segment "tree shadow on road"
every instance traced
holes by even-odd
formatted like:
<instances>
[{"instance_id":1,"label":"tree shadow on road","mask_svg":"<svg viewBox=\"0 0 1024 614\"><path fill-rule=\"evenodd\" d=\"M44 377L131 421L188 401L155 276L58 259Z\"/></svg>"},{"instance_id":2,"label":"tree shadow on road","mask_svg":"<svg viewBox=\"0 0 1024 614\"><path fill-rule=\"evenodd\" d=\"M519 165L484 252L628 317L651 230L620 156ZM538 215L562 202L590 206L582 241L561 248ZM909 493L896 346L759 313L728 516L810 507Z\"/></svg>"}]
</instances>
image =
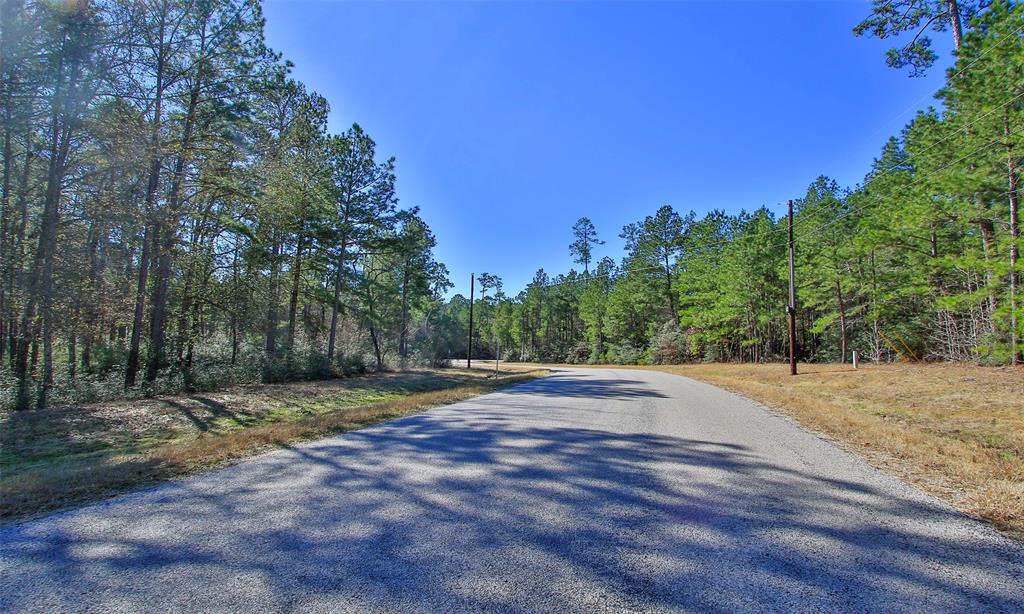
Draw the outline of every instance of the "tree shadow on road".
<instances>
[{"instance_id":1,"label":"tree shadow on road","mask_svg":"<svg viewBox=\"0 0 1024 614\"><path fill-rule=\"evenodd\" d=\"M1024 608L1021 551L977 528L971 541L951 538L935 527L972 522L924 497L911 501L812 471L794 471L737 444L584 428L524 427L497 408L482 405L455 413L419 415L314 444L292 447L238 466L36 522L4 528L0 577L6 586L40 587L38 591L3 591L0 610L113 608L144 609L361 609L371 604L393 611L512 610L694 610L710 612L781 610L951 610L1018 611ZM538 394L539 382L505 394Z\"/></svg>"},{"instance_id":2,"label":"tree shadow on road","mask_svg":"<svg viewBox=\"0 0 1024 614\"><path fill-rule=\"evenodd\" d=\"M561 397L621 400L625 399L646 397L655 398L667 398L666 395L652 387L646 381L612 378L599 378L589 374L581 374L562 372L556 373L520 386L524 390L528 390L530 394L537 394Z\"/></svg>"}]
</instances>

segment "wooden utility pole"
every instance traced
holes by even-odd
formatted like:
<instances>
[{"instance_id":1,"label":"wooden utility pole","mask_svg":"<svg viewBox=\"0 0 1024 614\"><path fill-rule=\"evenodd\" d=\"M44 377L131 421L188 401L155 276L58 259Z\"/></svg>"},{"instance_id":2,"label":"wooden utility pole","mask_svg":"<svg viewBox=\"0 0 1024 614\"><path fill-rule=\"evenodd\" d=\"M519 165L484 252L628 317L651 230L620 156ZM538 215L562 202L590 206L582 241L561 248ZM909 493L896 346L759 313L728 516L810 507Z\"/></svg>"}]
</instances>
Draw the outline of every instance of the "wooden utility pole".
<instances>
[{"instance_id":1,"label":"wooden utility pole","mask_svg":"<svg viewBox=\"0 0 1024 614\"><path fill-rule=\"evenodd\" d=\"M473 313L474 291L474 274L471 272L471 286L469 312L469 330L467 352L467 369L471 368L471 361L473 341Z\"/></svg>"},{"instance_id":2,"label":"wooden utility pole","mask_svg":"<svg viewBox=\"0 0 1024 614\"><path fill-rule=\"evenodd\" d=\"M793 200L788 200L788 259L789 281L789 304L787 308L789 323L789 341L790 369L791 375L797 375L796 354L796 341L795 318L796 311L795 302L794 259L794 229Z\"/></svg>"}]
</instances>

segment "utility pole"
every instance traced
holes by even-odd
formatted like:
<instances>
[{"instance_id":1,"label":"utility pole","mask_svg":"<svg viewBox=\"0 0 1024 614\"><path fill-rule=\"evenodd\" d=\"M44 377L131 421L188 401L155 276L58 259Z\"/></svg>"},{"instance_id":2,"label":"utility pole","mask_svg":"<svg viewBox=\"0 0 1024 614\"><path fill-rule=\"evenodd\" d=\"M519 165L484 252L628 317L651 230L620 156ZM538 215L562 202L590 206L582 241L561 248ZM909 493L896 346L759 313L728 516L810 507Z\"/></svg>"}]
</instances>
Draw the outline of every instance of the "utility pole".
<instances>
[{"instance_id":1,"label":"utility pole","mask_svg":"<svg viewBox=\"0 0 1024 614\"><path fill-rule=\"evenodd\" d=\"M789 323L789 339L790 371L791 375L797 375L796 354L796 340L795 317L796 312L795 297L794 266L794 229L793 200L788 200L788 259L789 281L789 304L787 308Z\"/></svg>"},{"instance_id":2,"label":"utility pole","mask_svg":"<svg viewBox=\"0 0 1024 614\"><path fill-rule=\"evenodd\" d=\"M471 361L473 341L473 313L474 291L474 274L471 272L471 287L469 313L469 330L467 352L467 369L471 368Z\"/></svg>"}]
</instances>

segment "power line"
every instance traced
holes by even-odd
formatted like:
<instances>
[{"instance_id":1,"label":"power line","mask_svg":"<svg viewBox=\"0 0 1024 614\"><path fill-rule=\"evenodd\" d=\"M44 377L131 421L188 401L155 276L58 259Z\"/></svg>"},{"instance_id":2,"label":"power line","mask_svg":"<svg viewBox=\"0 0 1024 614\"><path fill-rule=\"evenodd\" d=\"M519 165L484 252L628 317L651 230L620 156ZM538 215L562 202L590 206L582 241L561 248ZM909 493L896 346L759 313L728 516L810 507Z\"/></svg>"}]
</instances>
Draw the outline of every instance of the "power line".
<instances>
[{"instance_id":1,"label":"power line","mask_svg":"<svg viewBox=\"0 0 1024 614\"><path fill-rule=\"evenodd\" d=\"M1001 45L1007 40L1012 40L1015 35L1024 32L1024 24L990 47L984 50L969 63L948 79L949 83L958 78L985 57L985 55ZM1014 102L1024 97L1024 90L978 117L972 118L970 122L958 128L965 130L973 126L998 111L1003 109ZM902 169L902 165L894 165L871 177L862 187L866 189L870 183L895 170ZM920 153L926 153L931 151L954 136L957 132L951 132L944 137L933 143ZM914 103L911 108L915 107L928 97L926 96ZM982 150L995 143L989 143L978 150ZM896 117L904 115L905 111ZM849 215L852 211L844 214Z\"/></svg>"},{"instance_id":2,"label":"power line","mask_svg":"<svg viewBox=\"0 0 1024 614\"><path fill-rule=\"evenodd\" d=\"M994 140L955 160L947 163L922 175L915 177L914 181L899 188L895 191L905 190L918 184L925 179L937 173L947 169L961 162L994 145L1003 143L999 140ZM812 230L819 232L828 228L834 225L841 219L859 211L861 211L869 205L878 204L881 200L875 199L847 210L834 217L826 223L819 225ZM1024 129L1011 132L1005 137L1015 136L1024 133ZM895 194L891 193L884 196L891 197Z\"/></svg>"},{"instance_id":3,"label":"power line","mask_svg":"<svg viewBox=\"0 0 1024 614\"><path fill-rule=\"evenodd\" d=\"M915 178L911 183L897 188L896 192L885 195L890 198L901 190L907 190L925 179L1001 142L1000 140L993 140L969 153ZM982 59L990 52L1024 31L1024 24L990 47L984 50L970 62L949 78L949 83L958 78ZM822 224L811 227L810 231L819 232L835 225L841 219L863 210L867 206L880 203L878 198L845 211ZM713 242L704 244L684 252L684 257L700 255L713 249L726 246L736 241L740 237L722 237ZM1024 90L962 126L956 127L960 130L966 130L998 111L1024 97ZM564 284L586 282L611 276L607 273L603 275L592 274L545 284L539 287L546 288L556 287ZM902 169L903 165L896 164L871 176L860 189L865 190L874 182L891 172ZM635 268L625 268L619 271L616 277L629 273L658 271L665 272L662 265ZM748 238L755 240L773 235L788 230L781 226L774 226L770 229ZM919 153L931 152L954 136L956 132L951 132ZM754 245L755 251L765 255L765 250L782 245ZM1021 134L1021 130L1008 133L1005 138ZM911 108L915 107L928 97L926 95L913 104ZM526 289L539 286L530 283ZM801 231L809 227L801 226ZM901 117L906 111L896 116ZM998 196L1011 194L1007 192Z\"/></svg>"},{"instance_id":4,"label":"power line","mask_svg":"<svg viewBox=\"0 0 1024 614\"><path fill-rule=\"evenodd\" d=\"M642 267L624 267L615 273L582 275L578 277L565 279L541 285L529 284L526 289L539 287L544 288L555 287L570 283L583 283L605 278L612 280L629 273L655 272L665 272L664 266L659 264ZM994 140L954 160L950 161L921 175L916 176L913 181L896 189L893 193L885 194L883 198L890 198L919 184L929 177L950 168L959 163L994 145L1001 144L1001 140ZM841 219L863 210L867 207L881 202L881 198L875 198L843 212L824 223L812 227L802 226L801 230L820 232L833 226ZM701 255L720 247L724 247L744 237L725 237L699 245L695 249L684 250L683 258ZM786 230L785 226L776 226L771 230L747 237L754 241ZM783 246L779 245L753 245L754 249L764 255L766 249ZM880 173L862 187L867 188L873 181L882 176ZM1024 133L1024 131L1013 131L1007 137L1014 136ZM794 238L802 238L808 233L804 232ZM1008 191L995 196L1007 195L1012 192ZM676 264L680 261L677 257Z\"/></svg>"},{"instance_id":5,"label":"power line","mask_svg":"<svg viewBox=\"0 0 1024 614\"><path fill-rule=\"evenodd\" d=\"M972 67L984 57L987 53L1000 46L1007 40L1012 40L1014 36L1024 32L1024 24L1016 29L987 49L984 50L977 56L966 66L961 69L955 74L949 78L950 82L962 76L968 69Z\"/></svg>"},{"instance_id":6,"label":"power line","mask_svg":"<svg viewBox=\"0 0 1024 614\"><path fill-rule=\"evenodd\" d=\"M1024 90L980 116L973 118L967 123L962 126L957 127L957 130L965 130L975 125L986 118L1016 101L1024 97ZM995 140L956 160L931 171L919 177L922 179L954 165L992 145L998 144L1002 141ZM861 187L866 190L873 182L894 171L904 167L901 165L893 165L875 174ZM833 218L828 225L820 225L813 230L823 230L835 224L839 218L847 216L873 203L866 203L843 213L837 218ZM930 152L938 148L938 146L952 138L956 133L951 133L931 144L918 155ZM752 238L757 239L786 231L784 227L776 226L770 230ZM733 239L724 238L717 241L721 244L729 244ZM755 246L756 250L765 255L764 246ZM907 185L904 189L916 184L919 180L915 179L912 183ZM1004 138L1021 133L1019 132L1012 132ZM1024 31L1023 25L1015 33ZM781 247L781 245L771 245L767 247ZM707 251L704 249L697 249L698 252ZM797 226L801 225L798 220Z\"/></svg>"},{"instance_id":7,"label":"power line","mask_svg":"<svg viewBox=\"0 0 1024 614\"><path fill-rule=\"evenodd\" d=\"M971 121L963 126L957 128L957 130L970 128L985 118L998 111L1004 108L1013 102L1024 97L1024 90L1022 92L1012 97L1003 103ZM897 164L884 169L870 178L861 188L866 189L873 182L893 171L902 169L903 165ZM920 152L921 155L932 151L955 135L957 132L952 132L939 140L933 143L928 147ZM992 142L982 147L983 148L991 146Z\"/></svg>"},{"instance_id":8,"label":"power line","mask_svg":"<svg viewBox=\"0 0 1024 614\"><path fill-rule=\"evenodd\" d=\"M1001 45L1006 40L1012 40L1013 36L1024 32L1024 25L1023 25L991 47L983 51L971 62L949 78L950 82L961 76L970 68L983 58L987 53ZM934 93L924 95L918 99L888 122L886 125L895 121L901 118L909 112L918 108L923 101L936 97Z\"/></svg>"},{"instance_id":9,"label":"power line","mask_svg":"<svg viewBox=\"0 0 1024 614\"><path fill-rule=\"evenodd\" d=\"M1024 97L1024 90L980 116L973 118L967 123L962 126L957 127L957 130L965 130L975 125L981 121L1018 100ZM941 167L921 176L922 179L960 162L969 157L995 144L1000 144L1000 140L994 140L955 161L947 163ZM873 175L861 188L866 190L873 182L894 171L902 169L903 165L898 164L887 168ZM827 226L818 226L815 230L823 230L835 224L839 218L847 216L873 203L866 203L843 213L838 218L834 218ZM939 140L931 144L919 153L919 155L933 151L940 145L954 136L957 132L952 132ZM785 228L778 226L761 235L765 236L782 232ZM1020 134L1019 130L1004 136L1004 138ZM909 187L919 182L916 180L904 188ZM1023 25L1015 33L1024 31ZM725 239L724 243L728 243L731 239ZM798 220L797 226L801 226Z\"/></svg>"}]
</instances>

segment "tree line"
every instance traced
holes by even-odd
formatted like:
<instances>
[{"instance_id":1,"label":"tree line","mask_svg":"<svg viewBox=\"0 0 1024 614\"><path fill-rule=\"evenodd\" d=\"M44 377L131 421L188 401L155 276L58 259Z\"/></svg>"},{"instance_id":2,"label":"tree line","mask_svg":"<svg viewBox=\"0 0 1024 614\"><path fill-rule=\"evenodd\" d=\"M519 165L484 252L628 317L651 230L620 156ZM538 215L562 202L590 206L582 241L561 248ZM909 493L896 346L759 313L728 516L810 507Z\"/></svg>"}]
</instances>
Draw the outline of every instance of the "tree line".
<instances>
[{"instance_id":1,"label":"tree line","mask_svg":"<svg viewBox=\"0 0 1024 614\"><path fill-rule=\"evenodd\" d=\"M450 285L445 267L432 256L436 239L415 208L400 208L395 191L395 160L378 154L374 141L356 124L341 134L329 133L327 101L289 76L290 64L266 45L260 3L255 0L0 0L0 403L18 408L224 385L236 381L272 381L329 376L389 365L466 356L469 300L440 298ZM1018 200L1024 109L1024 18L1018 2L876 0L871 15L855 28L856 35L913 38L889 51L887 62L919 75L936 61L927 32L949 32L957 58L939 95L943 109L922 112L884 146L863 183L846 190L822 176L796 204L800 348L805 360L845 360L853 348L878 361L900 357L1005 363L1021 359L1021 325ZM481 274L475 334L480 357L589 362L773 359L785 351L786 249L780 217L768 207L732 215L717 210L701 217L665 206L621 230L627 253L619 260L593 257L599 232L585 217L574 228L569 252L582 269L551 277L543 270L516 296L505 295L500 277Z\"/></svg>"},{"instance_id":2,"label":"tree line","mask_svg":"<svg viewBox=\"0 0 1024 614\"><path fill-rule=\"evenodd\" d=\"M378 155L374 141L356 124L340 135L327 131L328 101L289 76L290 64L266 46L261 6L257 0L80 0L73 2L3 0L0 9L0 98L3 160L0 208L0 355L4 404L26 409L52 403L221 385L240 380L282 381L362 370L365 356L378 366L419 357L448 282L445 267L433 258L434 236L415 208L400 209L395 192L395 160Z\"/></svg>"},{"instance_id":3,"label":"tree line","mask_svg":"<svg viewBox=\"0 0 1024 614\"><path fill-rule=\"evenodd\" d=\"M888 52L888 64L922 74L936 59L926 32L932 30L951 32L956 58L938 95L944 109L920 111L898 136L888 139L863 182L845 190L829 177L817 177L795 204L798 349L803 361L848 361L853 350L877 362L899 359L971 361L993 364L1020 363L1024 317L1020 295L1019 177L1024 151L1024 6L1002 0L972 3L875 0L873 12L854 32L886 38L912 32L913 40ZM619 260L591 257L600 242L595 226L585 217L573 227L570 254L583 270L550 276L541 269L523 291L513 296L504 295L500 280L482 274L475 330L480 357L564 362L657 363L697 360L762 361L781 359L788 350L787 220L767 206L734 215L716 210L702 216L665 206L621 230L626 254ZM469 301L458 295L446 305L447 317L465 327ZM453 332L447 343L456 353L465 352L465 343Z\"/></svg>"}]
</instances>

